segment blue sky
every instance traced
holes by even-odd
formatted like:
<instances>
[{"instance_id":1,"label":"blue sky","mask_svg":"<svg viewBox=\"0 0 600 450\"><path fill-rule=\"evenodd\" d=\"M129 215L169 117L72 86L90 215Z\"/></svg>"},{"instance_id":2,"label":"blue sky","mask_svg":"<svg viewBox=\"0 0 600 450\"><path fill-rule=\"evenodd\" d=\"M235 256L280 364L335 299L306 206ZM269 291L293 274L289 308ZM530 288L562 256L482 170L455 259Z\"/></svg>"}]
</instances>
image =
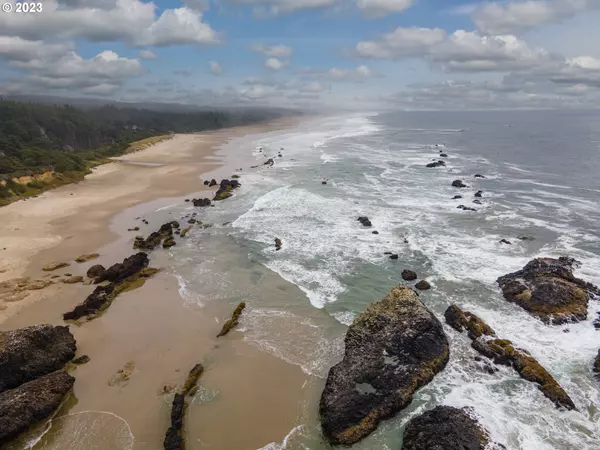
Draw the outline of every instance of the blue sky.
<instances>
[{"instance_id":1,"label":"blue sky","mask_svg":"<svg viewBox=\"0 0 600 450\"><path fill-rule=\"evenodd\" d=\"M0 12L0 94L38 94L99 97L127 101L153 101L198 104L251 104L321 108L429 108L585 107L599 104L600 89L600 0L520 0L496 2L421 0L185 0L45 0L41 13Z\"/></svg>"}]
</instances>

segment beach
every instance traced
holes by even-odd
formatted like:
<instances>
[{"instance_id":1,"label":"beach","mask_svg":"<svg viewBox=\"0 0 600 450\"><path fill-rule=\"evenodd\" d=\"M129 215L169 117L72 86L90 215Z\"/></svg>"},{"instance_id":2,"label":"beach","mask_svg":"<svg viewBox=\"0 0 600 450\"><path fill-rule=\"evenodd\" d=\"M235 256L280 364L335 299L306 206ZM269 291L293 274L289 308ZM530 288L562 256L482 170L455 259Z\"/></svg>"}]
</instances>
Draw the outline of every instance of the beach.
<instances>
[{"instance_id":1,"label":"beach","mask_svg":"<svg viewBox=\"0 0 600 450\"><path fill-rule=\"evenodd\" d=\"M76 382L73 396L57 414L52 428L38 444L45 448L81 448L81 429L87 429L85 445L106 449L160 449L168 425L173 388L184 383L188 371L198 362L206 368L200 383L207 388L198 398L220 392L218 402L194 404L188 408L191 426L186 428L188 448L256 449L282 439L297 424L299 405L309 378L300 369L245 343L234 333L217 340L216 335L233 310L226 303L204 307L187 303L180 297L178 281L168 273L159 273L140 288L120 295L107 312L95 320L70 327L77 341L78 355L88 355L92 361L75 369ZM134 253L131 245L135 234L146 235L160 226L161 214L150 214L163 204L181 202L192 194L211 196L202 183L202 174L210 172L224 178L232 175L232 169L214 151L232 138L292 126L298 119L285 119L268 124L248 126L191 135L179 135L141 151L118 158L112 163L97 167L84 181L46 192L39 197L17 202L0 209L0 282L20 277L45 280L61 280L53 274L83 275L92 264L111 265ZM1 302L0 328L6 330L42 323L63 325L62 315L86 298L94 286L56 282L42 289L28 291L27 297L13 302ZM68 262L69 267L46 273L41 269L51 262ZM81 254L99 253L98 259L80 264L73 260ZM109 383L123 366L129 367L128 379ZM151 266L160 268L160 263L151 257ZM139 220L142 215L149 221L148 226ZM125 231L137 225L140 232Z\"/></svg>"}]
</instances>

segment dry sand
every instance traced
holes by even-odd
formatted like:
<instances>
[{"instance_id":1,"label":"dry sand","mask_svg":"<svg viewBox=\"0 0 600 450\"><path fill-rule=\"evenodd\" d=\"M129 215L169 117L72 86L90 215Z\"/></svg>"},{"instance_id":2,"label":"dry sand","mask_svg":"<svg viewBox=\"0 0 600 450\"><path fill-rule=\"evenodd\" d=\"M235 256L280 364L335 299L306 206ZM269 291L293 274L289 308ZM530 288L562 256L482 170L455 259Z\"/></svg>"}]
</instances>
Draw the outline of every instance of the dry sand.
<instances>
[{"instance_id":1,"label":"dry sand","mask_svg":"<svg viewBox=\"0 0 600 450\"><path fill-rule=\"evenodd\" d=\"M298 422L301 402L305 395L309 379L300 369L244 343L240 332L218 339L214 338L232 310L222 306L192 307L184 304L179 294L177 281L167 274L160 273L140 288L120 295L106 313L94 320L71 328L77 340L78 355L89 354L91 361L75 370L75 401L70 401L58 414L75 414L57 422L66 425L62 431L57 427L46 436L44 448L69 449L98 448L107 450L128 448L129 427L134 438L134 449L160 449L169 421L171 395L163 393L163 388L183 383L189 370L196 362L202 362L207 369L201 380L202 389L190 406L186 423L188 449L253 450L282 439ZM179 135L140 152L122 157L117 162L98 167L81 183L62 187L31 199L0 208L0 282L17 277L29 276L33 279L52 279L41 268L52 262L69 262L70 266L49 273L83 275L89 266L99 263L107 266L131 254L131 238L138 233L119 234L124 227L138 225L145 236L161 224L151 222L148 227L133 219L156 209L155 205L201 189L201 174L218 169L220 161L214 155L215 147L233 137L280 128L294 122L289 120L267 124L193 135ZM41 323L63 324L62 315L86 297L94 287L80 284L68 285L58 282L44 289L31 291L26 298L16 302L0 302L0 329L4 330ZM80 435L71 443L76 428L83 424L89 437L92 417L99 430L89 442L82 443ZM109 386L111 378L131 360L134 368L127 380ZM101 254L98 259L81 264L73 261L78 255L95 252ZM199 400L211 392L219 394L210 403ZM118 214L119 225L111 231L109 226ZM85 411L102 411L114 414L82 413Z\"/></svg>"}]
</instances>

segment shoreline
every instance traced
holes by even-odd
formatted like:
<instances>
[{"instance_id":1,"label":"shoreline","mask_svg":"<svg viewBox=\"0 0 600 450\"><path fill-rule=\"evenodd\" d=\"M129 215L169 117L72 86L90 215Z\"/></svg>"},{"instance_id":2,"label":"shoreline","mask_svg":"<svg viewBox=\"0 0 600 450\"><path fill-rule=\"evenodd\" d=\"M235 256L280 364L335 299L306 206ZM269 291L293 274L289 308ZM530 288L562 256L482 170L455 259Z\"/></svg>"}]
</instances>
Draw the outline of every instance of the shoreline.
<instances>
[{"instance_id":1,"label":"shoreline","mask_svg":"<svg viewBox=\"0 0 600 450\"><path fill-rule=\"evenodd\" d=\"M52 430L49 439L62 446L68 438L71 417L80 417L85 411L110 412L124 420L135 437L132 449L161 449L170 414L170 396L161 392L167 387L181 384L193 364L201 362L208 368L199 383L210 392L218 392L216 399L206 403L194 400L186 419L186 431L190 448L200 448L207 444L215 448L242 449L259 448L280 440L297 425L299 404L311 379L299 368L243 342L243 333L233 333L217 340L215 336L234 308L227 304L214 304L203 307L186 304L180 295L178 280L166 273L159 273L143 287L122 294L102 316L90 322L69 326L77 341L78 355L89 354L91 361L75 370L76 381L73 396L56 415L75 414L66 418L63 433L55 436ZM184 200L183 196L206 191L200 177L208 173L229 178L233 170L224 157L215 155L219 148L235 137L292 127L300 119L289 118L260 125L253 125L191 135L179 135L146 149L116 158L114 162L100 166L82 182L45 192L37 198L14 203L0 209L0 251L3 261L0 271L0 282L27 275L33 279L50 280L53 274L83 275L91 265L101 264L107 267L132 254L131 239L137 234L147 235L159 227L157 206ZM90 285L56 283L43 289L30 291L26 299L4 304L8 307L0 311L0 329L6 330L42 323L63 325L62 314L85 299L92 289ZM108 382L129 360L135 363L131 378L118 386L109 386ZM48 273L40 269L52 262L69 262L70 266ZM79 255L98 252L98 258L81 265L73 261ZM151 214L148 226L135 218ZM123 232L133 225L141 227L138 233ZM151 266L156 266L156 258L151 255Z\"/></svg>"}]
</instances>

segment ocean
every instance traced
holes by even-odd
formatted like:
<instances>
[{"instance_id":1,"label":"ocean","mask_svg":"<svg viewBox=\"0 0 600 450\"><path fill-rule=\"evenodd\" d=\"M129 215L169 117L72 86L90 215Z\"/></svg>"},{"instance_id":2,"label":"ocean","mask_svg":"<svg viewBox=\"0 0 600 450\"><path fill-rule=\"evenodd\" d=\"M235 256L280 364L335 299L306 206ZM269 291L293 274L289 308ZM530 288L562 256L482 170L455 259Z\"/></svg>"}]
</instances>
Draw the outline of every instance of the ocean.
<instances>
[{"instance_id":1,"label":"ocean","mask_svg":"<svg viewBox=\"0 0 600 450\"><path fill-rule=\"evenodd\" d=\"M298 366L316 381L303 403L297 427L262 450L291 449L323 450L328 447L321 440L318 422L318 398L329 368L342 358L345 329L362 309L402 282L401 270L410 268L433 286L420 296L443 323L443 312L452 302L482 317L498 334L530 352L552 374L573 399L579 411L558 411L534 384L521 379L512 368L502 367L490 376L477 361L469 339L444 324L451 346L450 363L432 382L417 392L411 405L353 448L364 450L400 448L403 427L411 418L439 404L472 407L494 440L513 450L590 450L600 448L600 384L592 377L591 366L600 346L600 333L591 325L600 308L599 302L590 302L588 321L547 327L518 306L505 302L495 281L498 276L518 270L534 257L568 255L582 262L575 275L600 286L600 113L583 111L431 112L373 113L311 118L292 128L230 140L220 155L239 155L227 164L237 168L242 186L232 198L205 209L172 205L173 210L182 215L197 211L199 219L213 227L193 229L184 244L170 252L169 269L177 278L184 301L196 304L246 301L247 306L237 330L248 343ZM374 226L365 229L356 217L368 216ZM446 167L426 168L426 164L444 159ZM450 184L460 178L469 187L458 189ZM482 190L481 204L472 203L478 190ZM274 238L282 239L282 249L276 252ZM395 252L400 258L392 261L384 252ZM457 209L462 204L477 211ZM262 164L273 157L274 166Z\"/></svg>"}]
</instances>

